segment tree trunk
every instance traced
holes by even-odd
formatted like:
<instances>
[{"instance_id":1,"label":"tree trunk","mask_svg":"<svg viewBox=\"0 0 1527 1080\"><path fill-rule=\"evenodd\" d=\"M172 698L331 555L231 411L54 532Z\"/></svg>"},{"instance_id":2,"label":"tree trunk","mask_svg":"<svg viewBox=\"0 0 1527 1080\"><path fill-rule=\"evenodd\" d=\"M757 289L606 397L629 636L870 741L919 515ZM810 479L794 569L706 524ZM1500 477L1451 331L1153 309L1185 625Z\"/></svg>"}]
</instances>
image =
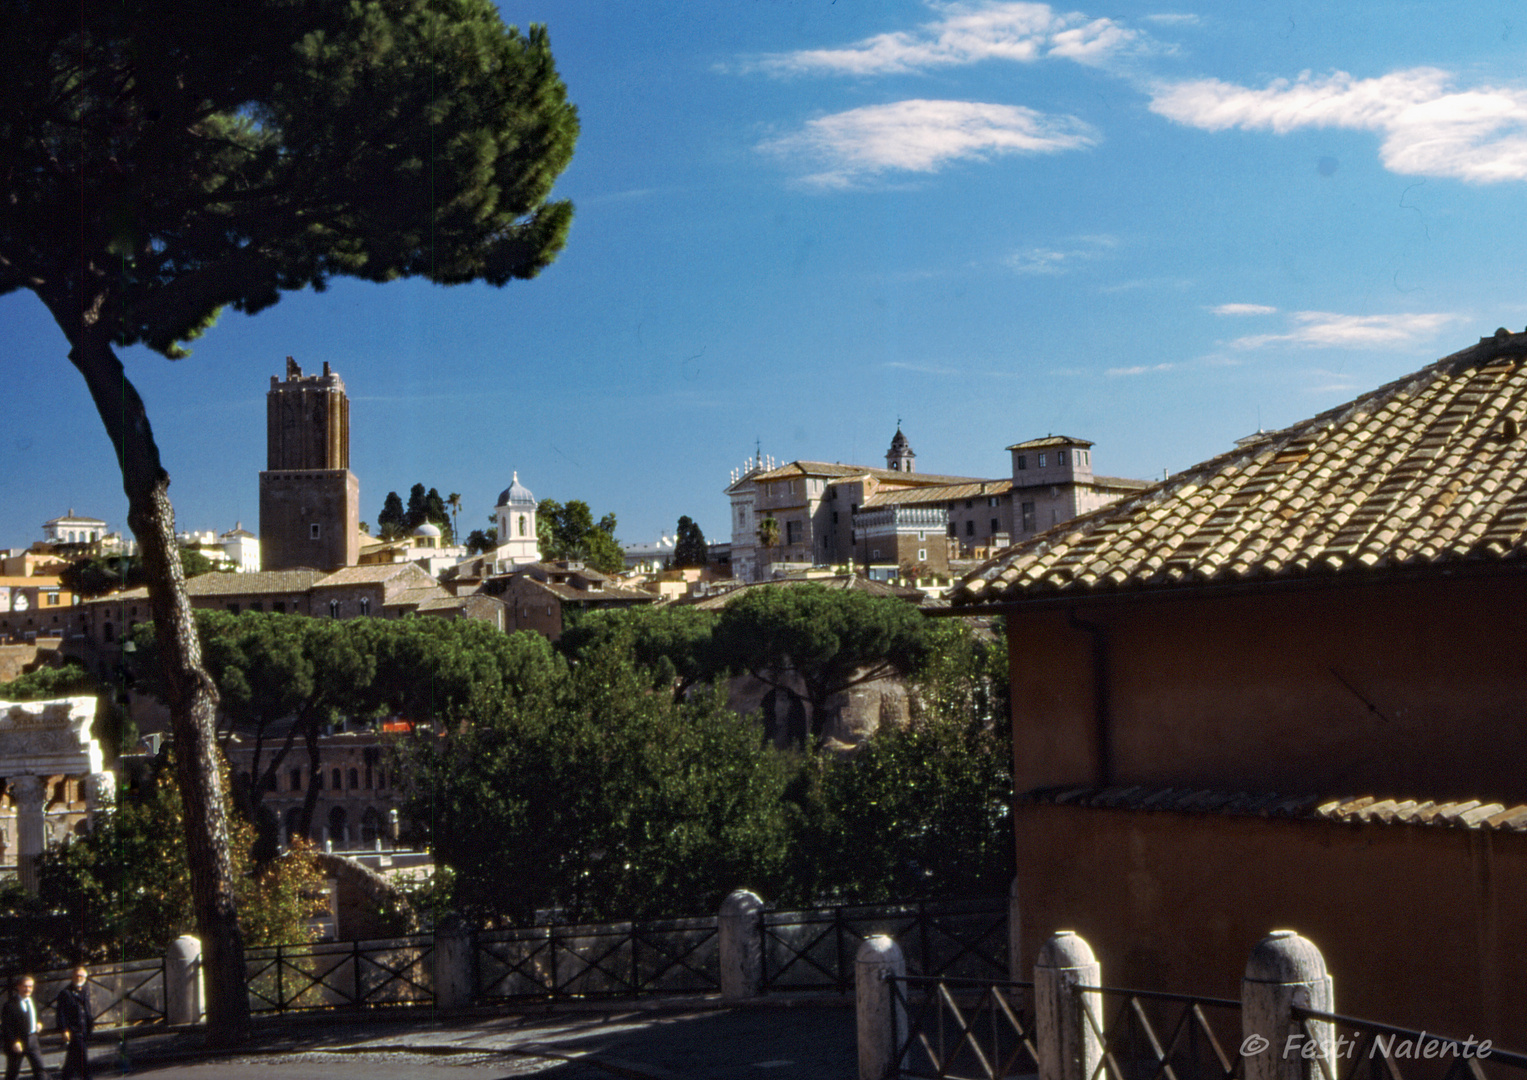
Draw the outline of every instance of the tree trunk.
<instances>
[{"instance_id":1,"label":"tree trunk","mask_svg":"<svg viewBox=\"0 0 1527 1080\"><path fill-rule=\"evenodd\" d=\"M208 998L208 1043L228 1046L248 1039L250 1020L243 944L236 915L225 801L215 739L217 696L213 682L202 666L200 645L175 540L173 510L167 494L169 479L162 466L142 401L103 333L88 329L77 336L69 358L83 376L117 454L129 505L128 522L138 542L148 586L164 685L171 715L177 779L184 808L187 850L198 929L202 941Z\"/></svg>"}]
</instances>

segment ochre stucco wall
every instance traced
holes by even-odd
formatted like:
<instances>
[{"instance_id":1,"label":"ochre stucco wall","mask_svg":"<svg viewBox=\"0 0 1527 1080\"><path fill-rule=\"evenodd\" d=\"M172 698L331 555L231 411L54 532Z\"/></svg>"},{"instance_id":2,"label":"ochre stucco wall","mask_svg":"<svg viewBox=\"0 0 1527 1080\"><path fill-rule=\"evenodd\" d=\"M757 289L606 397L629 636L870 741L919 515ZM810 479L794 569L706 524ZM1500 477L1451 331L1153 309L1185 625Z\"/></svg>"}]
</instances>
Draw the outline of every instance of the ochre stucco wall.
<instances>
[{"instance_id":1,"label":"ochre stucco wall","mask_svg":"<svg viewBox=\"0 0 1527 1080\"><path fill-rule=\"evenodd\" d=\"M1318 944L1334 977L1336 1011L1459 1037L1493 1038L1505 1049L1527 1047L1527 834L1406 825L1356 824L1029 804L1016 810L1019 904L1023 931L1022 970L1029 971L1040 943L1057 929L1075 930L1089 941L1101 962L1104 984L1238 998L1246 959L1253 945L1272 929L1293 928Z\"/></svg>"},{"instance_id":2,"label":"ochre stucco wall","mask_svg":"<svg viewBox=\"0 0 1527 1080\"><path fill-rule=\"evenodd\" d=\"M1253 791L1527 801L1527 575L1101 605L1100 602L1008 615L1014 710L1016 789L1065 784L1106 782ZM1094 701L1093 636L1070 623L1071 616L1106 630L1112 775L1100 776Z\"/></svg>"}]
</instances>

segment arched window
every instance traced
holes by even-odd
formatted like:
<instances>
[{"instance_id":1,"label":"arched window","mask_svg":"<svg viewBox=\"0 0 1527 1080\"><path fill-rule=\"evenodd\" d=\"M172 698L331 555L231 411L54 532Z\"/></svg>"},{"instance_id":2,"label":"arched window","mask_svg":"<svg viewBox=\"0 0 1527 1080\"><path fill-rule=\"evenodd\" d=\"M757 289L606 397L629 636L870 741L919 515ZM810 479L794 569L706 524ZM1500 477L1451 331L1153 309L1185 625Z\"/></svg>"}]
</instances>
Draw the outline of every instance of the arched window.
<instances>
[{"instance_id":1,"label":"arched window","mask_svg":"<svg viewBox=\"0 0 1527 1080\"><path fill-rule=\"evenodd\" d=\"M526 515L520 514L518 520L519 534L522 538L527 535L527 519Z\"/></svg>"},{"instance_id":2,"label":"arched window","mask_svg":"<svg viewBox=\"0 0 1527 1080\"><path fill-rule=\"evenodd\" d=\"M342 789L342 781L341 770L335 767L332 771L332 785L334 790L338 791Z\"/></svg>"},{"instance_id":3,"label":"arched window","mask_svg":"<svg viewBox=\"0 0 1527 1080\"><path fill-rule=\"evenodd\" d=\"M354 768L350 768L348 773L349 781L349 788L355 790L359 788L359 775L358 770Z\"/></svg>"},{"instance_id":4,"label":"arched window","mask_svg":"<svg viewBox=\"0 0 1527 1080\"><path fill-rule=\"evenodd\" d=\"M371 601L369 597L362 597L359 602L360 612L361 616L368 616Z\"/></svg>"},{"instance_id":5,"label":"arched window","mask_svg":"<svg viewBox=\"0 0 1527 1080\"><path fill-rule=\"evenodd\" d=\"M340 605L338 599L329 600L329 610L331 618L338 618Z\"/></svg>"},{"instance_id":6,"label":"arched window","mask_svg":"<svg viewBox=\"0 0 1527 1080\"><path fill-rule=\"evenodd\" d=\"M381 821L380 816L374 807L367 807L363 814L361 821L361 834L360 838L362 847L369 848L374 847L381 834L380 829Z\"/></svg>"},{"instance_id":7,"label":"arched window","mask_svg":"<svg viewBox=\"0 0 1527 1080\"><path fill-rule=\"evenodd\" d=\"M294 838L305 835L300 831L301 811L300 807L292 807L286 813L286 838L289 845Z\"/></svg>"},{"instance_id":8,"label":"arched window","mask_svg":"<svg viewBox=\"0 0 1527 1080\"><path fill-rule=\"evenodd\" d=\"M106 621L103 627L103 640L109 643L115 640L113 623Z\"/></svg>"},{"instance_id":9,"label":"arched window","mask_svg":"<svg viewBox=\"0 0 1527 1080\"><path fill-rule=\"evenodd\" d=\"M292 769L290 772L290 790L295 791L301 791L301 769Z\"/></svg>"},{"instance_id":10,"label":"arched window","mask_svg":"<svg viewBox=\"0 0 1527 1080\"><path fill-rule=\"evenodd\" d=\"M347 819L345 809L340 806L335 806L330 811L328 817L328 837L336 848L344 848L348 842Z\"/></svg>"}]
</instances>

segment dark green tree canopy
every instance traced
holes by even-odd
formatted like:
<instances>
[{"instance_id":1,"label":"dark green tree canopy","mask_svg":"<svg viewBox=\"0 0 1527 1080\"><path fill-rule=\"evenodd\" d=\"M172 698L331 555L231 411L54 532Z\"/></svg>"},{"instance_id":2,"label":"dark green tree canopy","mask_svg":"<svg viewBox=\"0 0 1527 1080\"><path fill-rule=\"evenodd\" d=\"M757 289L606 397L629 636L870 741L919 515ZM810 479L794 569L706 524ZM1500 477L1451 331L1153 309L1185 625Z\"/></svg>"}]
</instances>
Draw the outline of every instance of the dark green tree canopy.
<instances>
[{"instance_id":1,"label":"dark green tree canopy","mask_svg":"<svg viewBox=\"0 0 1527 1080\"><path fill-rule=\"evenodd\" d=\"M280 291L324 284L336 274L380 281L415 275L448 284L482 279L497 285L538 274L562 248L572 213L570 203L547 201L553 181L570 159L578 127L541 26L524 35L504 26L489 0L384 0L370 3L252 0L236 9L153 0L89 0L69 5L17 1L0 18L0 62L8 75L0 88L0 158L7 162L7 199L0 208L0 292L32 287L68 332L89 311L119 345L141 343L172 358L226 306L252 313L277 302ZM100 210L85 221L84 252L76 248L81 204Z\"/></svg>"},{"instance_id":2,"label":"dark green tree canopy","mask_svg":"<svg viewBox=\"0 0 1527 1080\"><path fill-rule=\"evenodd\" d=\"M404 529L405 512L401 498L396 491L390 491L385 498L383 506L377 517L378 536L383 539L390 539L400 534Z\"/></svg>"},{"instance_id":3,"label":"dark green tree canopy","mask_svg":"<svg viewBox=\"0 0 1527 1080\"><path fill-rule=\"evenodd\" d=\"M608 512L596 524L588 505L580 500L571 500L565 504L549 499L542 499L537 506L537 529L540 552L543 559L564 559L579 560L604 573L618 573L624 566L623 554L615 537L616 516Z\"/></svg>"},{"instance_id":4,"label":"dark green tree canopy","mask_svg":"<svg viewBox=\"0 0 1527 1080\"><path fill-rule=\"evenodd\" d=\"M673 567L681 568L705 567L707 559L707 547L704 535L699 525L687 516L681 516L677 522L675 551L673 557Z\"/></svg>"}]
</instances>

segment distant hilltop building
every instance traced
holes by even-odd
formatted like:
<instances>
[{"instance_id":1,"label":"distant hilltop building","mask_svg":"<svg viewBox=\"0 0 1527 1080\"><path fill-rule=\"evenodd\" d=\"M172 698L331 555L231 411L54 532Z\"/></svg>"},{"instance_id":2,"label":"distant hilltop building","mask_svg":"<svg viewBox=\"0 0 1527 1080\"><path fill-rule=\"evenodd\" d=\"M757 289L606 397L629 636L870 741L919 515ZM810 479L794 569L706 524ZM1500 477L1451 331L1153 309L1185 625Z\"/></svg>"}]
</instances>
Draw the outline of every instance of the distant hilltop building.
<instances>
[{"instance_id":1,"label":"distant hilltop building","mask_svg":"<svg viewBox=\"0 0 1527 1080\"><path fill-rule=\"evenodd\" d=\"M359 480L349 469L349 404L343 381L325 361L321 374L305 375L293 358L287 357L285 381L272 377L267 399L267 469L260 474L260 561L264 570L307 568L330 571L359 562Z\"/></svg>"},{"instance_id":2,"label":"distant hilltop building","mask_svg":"<svg viewBox=\"0 0 1527 1080\"><path fill-rule=\"evenodd\" d=\"M766 580L779 571L858 563L875 577L888 577L913 566L935 574L948 574L950 560L988 557L994 551L1149 486L1145 481L1094 475L1090 440L1052 435L1011 445L1011 476L991 479L917 473L915 453L899 425L886 454L885 468L798 460L780 466L760 454L734 475L726 491L731 501L733 576L744 581Z\"/></svg>"}]
</instances>

